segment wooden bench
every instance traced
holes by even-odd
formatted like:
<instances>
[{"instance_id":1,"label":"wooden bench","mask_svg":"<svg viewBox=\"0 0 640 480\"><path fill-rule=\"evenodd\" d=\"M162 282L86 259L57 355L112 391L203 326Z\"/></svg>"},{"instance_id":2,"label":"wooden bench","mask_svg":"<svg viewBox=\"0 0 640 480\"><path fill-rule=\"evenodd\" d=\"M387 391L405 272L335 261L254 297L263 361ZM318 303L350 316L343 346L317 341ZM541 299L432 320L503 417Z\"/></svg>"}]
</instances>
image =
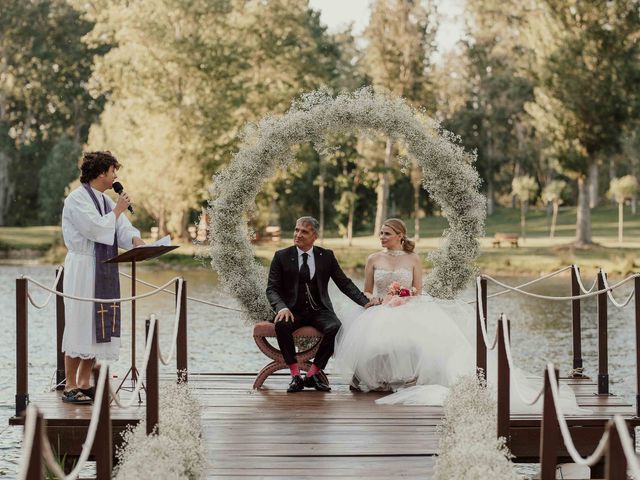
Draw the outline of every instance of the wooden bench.
<instances>
[{"instance_id":1,"label":"wooden bench","mask_svg":"<svg viewBox=\"0 0 640 480\"><path fill-rule=\"evenodd\" d=\"M253 337L259 349L272 361L263 367L257 376L253 385L253 389L259 389L267 378L274 373L280 370L288 369L280 350L269 343L268 338L276 339L275 324L271 322L259 322L254 325L253 330ZM296 330L293 334L294 338L309 338L316 341L308 348L296 354L301 370L306 372L311 366L311 361L315 356L323 336L321 332L314 328L309 326L305 326ZM319 372L318 374L324 383L330 384L324 372Z\"/></svg>"},{"instance_id":2,"label":"wooden bench","mask_svg":"<svg viewBox=\"0 0 640 480\"><path fill-rule=\"evenodd\" d=\"M511 247L519 248L519 235L515 234L496 233L492 242L493 247L501 247L501 242L509 242Z\"/></svg>"}]
</instances>

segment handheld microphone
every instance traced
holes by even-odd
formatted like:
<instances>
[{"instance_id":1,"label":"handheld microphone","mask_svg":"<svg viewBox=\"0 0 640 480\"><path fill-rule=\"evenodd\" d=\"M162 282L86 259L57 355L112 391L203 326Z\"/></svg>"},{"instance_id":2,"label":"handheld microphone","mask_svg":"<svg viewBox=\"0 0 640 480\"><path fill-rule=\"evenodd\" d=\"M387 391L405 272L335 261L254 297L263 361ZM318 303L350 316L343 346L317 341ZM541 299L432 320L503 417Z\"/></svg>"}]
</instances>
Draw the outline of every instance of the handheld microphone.
<instances>
[{"instance_id":1,"label":"handheld microphone","mask_svg":"<svg viewBox=\"0 0 640 480\"><path fill-rule=\"evenodd\" d=\"M113 188L115 192L119 195L124 191L123 185L119 182L113 182L112 188ZM134 211L131 204L130 206L129 204L128 209L130 212L130 213L134 214Z\"/></svg>"}]
</instances>

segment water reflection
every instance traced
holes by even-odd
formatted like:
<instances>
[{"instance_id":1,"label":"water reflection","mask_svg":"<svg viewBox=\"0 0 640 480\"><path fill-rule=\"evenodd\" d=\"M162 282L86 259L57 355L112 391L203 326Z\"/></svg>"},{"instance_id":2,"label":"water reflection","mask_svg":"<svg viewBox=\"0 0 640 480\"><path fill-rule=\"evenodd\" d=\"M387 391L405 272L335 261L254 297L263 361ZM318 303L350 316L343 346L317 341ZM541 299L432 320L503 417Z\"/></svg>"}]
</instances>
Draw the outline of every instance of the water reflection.
<instances>
[{"instance_id":1,"label":"water reflection","mask_svg":"<svg viewBox=\"0 0 640 480\"><path fill-rule=\"evenodd\" d=\"M502 311L511 319L515 362L529 372L542 373L546 362L554 360L565 374L572 365L571 314L569 302L551 302L510 294L488 300L491 337L496 319ZM267 360L256 348L247 325L242 322L239 313L189 301L189 367L196 372L257 372ZM52 284L55 277L54 266L2 266L0 270L0 307L4 313L0 320L3 333L0 340L0 476L14 477L19 453L21 429L6 427L8 419L13 414L15 387L15 279L24 274L48 285ZM632 400L635 394L635 358L633 305L621 310L609 305L609 366L612 391ZM29 387L32 394L46 390L52 384L55 364L55 301L41 311L29 306ZM220 289L215 274L207 269L176 271L164 269L147 269L138 267L138 278L160 285L175 276L182 275L187 281L189 296L234 307L239 303ZM138 365L142 359L142 341L144 333L144 318L153 312L159 315L161 345L169 345L175 298L167 293L137 302ZM596 304L594 298L582 301L583 359L586 373L594 378L597 373L597 341ZM130 304L123 305L123 332L121 358L112 368L113 374L121 376L129 368L130 332L126 323L130 316ZM531 291L551 295L569 295L569 276L547 280L543 285L531 287ZM338 311L351 302L332 286L330 293ZM31 291L39 304L45 297L45 292L33 287ZM512 284L523 283L527 279L502 277L503 281ZM130 294L129 280L123 278L123 297ZM475 297L471 286L462 296L469 301ZM355 282L361 287L364 279L355 275ZM147 287L138 287L138 294L147 291ZM498 290L490 285L490 293ZM624 298L622 291L615 297Z\"/></svg>"}]
</instances>

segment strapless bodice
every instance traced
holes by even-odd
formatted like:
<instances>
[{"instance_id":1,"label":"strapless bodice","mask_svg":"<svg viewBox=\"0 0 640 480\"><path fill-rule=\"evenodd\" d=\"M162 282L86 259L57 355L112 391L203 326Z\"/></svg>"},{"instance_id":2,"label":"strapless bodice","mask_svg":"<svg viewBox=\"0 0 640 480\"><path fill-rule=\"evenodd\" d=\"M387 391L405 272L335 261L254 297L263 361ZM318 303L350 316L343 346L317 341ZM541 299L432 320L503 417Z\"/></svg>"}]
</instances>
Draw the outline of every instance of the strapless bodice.
<instances>
[{"instance_id":1,"label":"strapless bodice","mask_svg":"<svg viewBox=\"0 0 640 480\"><path fill-rule=\"evenodd\" d=\"M397 281L403 288L411 288L413 281L413 274L411 269L403 268L399 268L394 270L378 269L374 269L374 284L377 296L383 296L386 294L389 287L392 282Z\"/></svg>"}]
</instances>

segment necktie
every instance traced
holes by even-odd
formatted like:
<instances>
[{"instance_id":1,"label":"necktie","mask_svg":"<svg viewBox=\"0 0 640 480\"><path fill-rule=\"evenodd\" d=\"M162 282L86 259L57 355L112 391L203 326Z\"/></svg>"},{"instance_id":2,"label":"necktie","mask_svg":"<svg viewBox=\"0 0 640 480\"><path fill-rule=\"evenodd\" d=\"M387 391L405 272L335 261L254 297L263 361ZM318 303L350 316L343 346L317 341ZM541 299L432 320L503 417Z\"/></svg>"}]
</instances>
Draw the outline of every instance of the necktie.
<instances>
[{"instance_id":1,"label":"necktie","mask_svg":"<svg viewBox=\"0 0 640 480\"><path fill-rule=\"evenodd\" d=\"M303 263L300 269L300 274L301 278L304 283L309 283L310 281L310 270L309 266L307 262L308 258L308 254L306 252L302 254Z\"/></svg>"}]
</instances>

